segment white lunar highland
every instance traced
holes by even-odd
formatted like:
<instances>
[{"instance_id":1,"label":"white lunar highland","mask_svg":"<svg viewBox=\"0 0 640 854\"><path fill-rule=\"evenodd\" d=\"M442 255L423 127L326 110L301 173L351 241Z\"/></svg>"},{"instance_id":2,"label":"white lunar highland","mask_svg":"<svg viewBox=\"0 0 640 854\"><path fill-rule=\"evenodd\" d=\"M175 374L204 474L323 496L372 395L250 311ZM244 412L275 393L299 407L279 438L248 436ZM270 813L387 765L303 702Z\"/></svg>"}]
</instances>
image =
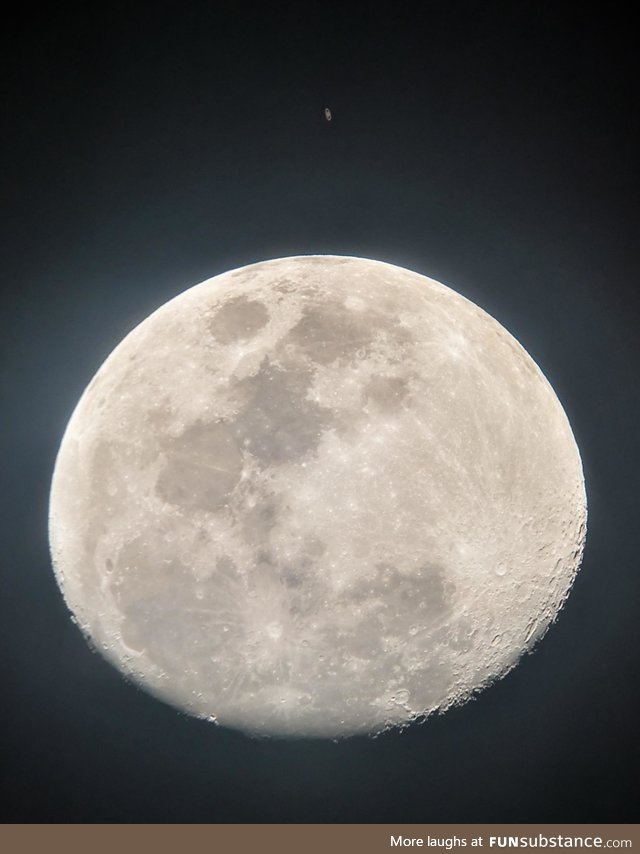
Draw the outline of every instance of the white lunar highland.
<instances>
[{"instance_id":1,"label":"white lunar highland","mask_svg":"<svg viewBox=\"0 0 640 854\"><path fill-rule=\"evenodd\" d=\"M479 307L434 280L386 263L352 257L302 256L258 263L215 277L182 293L147 318L116 347L88 386L70 419L56 462L50 503L50 536L56 576L67 603L89 641L119 669L156 696L192 714L258 735L333 737L380 732L461 702L512 668L548 629L568 594L581 560L586 526L586 499L580 455L564 410L539 368L511 335Z\"/></svg>"}]
</instances>

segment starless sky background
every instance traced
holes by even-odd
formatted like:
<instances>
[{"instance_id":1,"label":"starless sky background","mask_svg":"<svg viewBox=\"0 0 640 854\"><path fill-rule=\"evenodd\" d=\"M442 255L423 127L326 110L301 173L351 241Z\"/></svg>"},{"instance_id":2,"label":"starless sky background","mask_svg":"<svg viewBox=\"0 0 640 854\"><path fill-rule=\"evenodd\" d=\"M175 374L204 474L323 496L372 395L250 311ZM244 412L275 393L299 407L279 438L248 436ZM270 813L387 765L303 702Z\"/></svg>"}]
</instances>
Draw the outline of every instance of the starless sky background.
<instances>
[{"instance_id":1,"label":"starless sky background","mask_svg":"<svg viewBox=\"0 0 640 854\"><path fill-rule=\"evenodd\" d=\"M639 358L637 111L631 23L617 7L568 4L437 2L350 5L306 2L278 6L232 2L22 6L2 35L3 183L1 330L2 460L0 819L6 822L262 822L635 821L638 761L638 472ZM534 654L476 700L404 732L340 742L257 740L183 716L129 684L92 650L71 622L51 570L47 537L48 492L55 457L68 417L94 372L120 339L154 309L189 286L228 269L276 256L318 253L350 254L389 261L439 279L483 307L515 336L543 369L568 413L584 461L590 512L585 561L566 606Z\"/></svg>"}]
</instances>

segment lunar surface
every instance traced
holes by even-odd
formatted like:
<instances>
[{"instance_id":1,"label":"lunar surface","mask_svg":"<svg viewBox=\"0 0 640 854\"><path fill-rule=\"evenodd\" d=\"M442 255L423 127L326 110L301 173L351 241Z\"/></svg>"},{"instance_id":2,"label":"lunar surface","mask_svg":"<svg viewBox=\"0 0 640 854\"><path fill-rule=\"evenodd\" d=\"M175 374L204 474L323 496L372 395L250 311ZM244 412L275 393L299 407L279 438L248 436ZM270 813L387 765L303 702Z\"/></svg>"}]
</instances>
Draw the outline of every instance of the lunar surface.
<instances>
[{"instance_id":1,"label":"lunar surface","mask_svg":"<svg viewBox=\"0 0 640 854\"><path fill-rule=\"evenodd\" d=\"M218 276L188 290L158 309L117 346L88 386L70 419L56 462L50 504L50 539L57 580L80 628L97 650L144 689L184 711L256 735L332 737L381 732L462 702L506 672L542 637L564 603L580 563L586 527L586 500L580 456L564 410L539 368L511 335L480 308L436 281L387 263L351 257L307 256L262 262Z\"/></svg>"}]
</instances>

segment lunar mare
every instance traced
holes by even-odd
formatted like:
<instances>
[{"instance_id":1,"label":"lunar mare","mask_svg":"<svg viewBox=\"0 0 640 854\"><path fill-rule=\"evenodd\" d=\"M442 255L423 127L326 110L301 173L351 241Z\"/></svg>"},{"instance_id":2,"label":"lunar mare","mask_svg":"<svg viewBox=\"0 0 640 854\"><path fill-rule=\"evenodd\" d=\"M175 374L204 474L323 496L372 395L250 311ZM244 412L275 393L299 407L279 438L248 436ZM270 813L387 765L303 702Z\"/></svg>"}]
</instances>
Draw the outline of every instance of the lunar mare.
<instances>
[{"instance_id":1,"label":"lunar mare","mask_svg":"<svg viewBox=\"0 0 640 854\"><path fill-rule=\"evenodd\" d=\"M510 670L546 631L566 599L581 559L586 527L586 500L580 456L564 410L539 368L510 334L484 311L442 284L405 269L372 260L335 256L305 256L266 261L220 275L189 289L157 310L117 345L84 392L68 424L56 462L50 501L50 538L56 576L67 603L87 638L119 669L156 696L188 712L252 734L327 737L379 732L459 703Z\"/></svg>"}]
</instances>

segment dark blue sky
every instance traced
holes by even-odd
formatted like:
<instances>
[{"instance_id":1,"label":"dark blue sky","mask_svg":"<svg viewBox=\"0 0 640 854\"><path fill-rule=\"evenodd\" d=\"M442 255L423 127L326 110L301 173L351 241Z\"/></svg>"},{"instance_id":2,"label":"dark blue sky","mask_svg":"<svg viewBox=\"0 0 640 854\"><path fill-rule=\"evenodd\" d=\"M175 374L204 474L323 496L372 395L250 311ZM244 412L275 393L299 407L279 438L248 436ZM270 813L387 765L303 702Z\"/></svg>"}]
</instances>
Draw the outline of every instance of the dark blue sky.
<instances>
[{"instance_id":1,"label":"dark blue sky","mask_svg":"<svg viewBox=\"0 0 640 854\"><path fill-rule=\"evenodd\" d=\"M337 7L305 1L276 11L268 4L161 2L87 7L86 18L60 4L46 12L24 7L14 25L4 24L1 365L3 462L0 644L3 692L0 756L0 820L38 822L260 822L635 821L638 756L638 472L639 359L637 110L630 21L610 9L591 17L572 4L420 3ZM257 741L186 718L134 688L90 650L66 612L51 571L46 532L48 492L54 459L67 420L84 386L116 343L153 309L191 284L227 269L271 257L323 252L367 256L413 268L453 286L503 323L540 365L566 408L583 456L589 502L589 531L583 568L564 610L533 656L473 702L405 732L338 743Z\"/></svg>"}]
</instances>

